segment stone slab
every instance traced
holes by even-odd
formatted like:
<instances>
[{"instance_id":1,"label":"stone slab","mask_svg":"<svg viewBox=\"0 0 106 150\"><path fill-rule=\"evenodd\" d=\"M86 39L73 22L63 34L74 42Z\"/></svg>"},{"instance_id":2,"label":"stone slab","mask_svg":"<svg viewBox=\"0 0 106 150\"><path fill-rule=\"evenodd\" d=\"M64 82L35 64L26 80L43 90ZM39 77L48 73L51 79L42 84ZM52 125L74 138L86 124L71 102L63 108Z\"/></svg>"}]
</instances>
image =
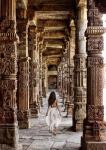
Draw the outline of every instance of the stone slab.
<instances>
[{"instance_id":1,"label":"stone slab","mask_svg":"<svg viewBox=\"0 0 106 150\"><path fill-rule=\"evenodd\" d=\"M49 150L53 144L53 141L49 141L48 139L48 141L40 140L39 141L35 141L31 144L27 150Z\"/></svg>"},{"instance_id":2,"label":"stone slab","mask_svg":"<svg viewBox=\"0 0 106 150\"><path fill-rule=\"evenodd\" d=\"M55 142L51 148L51 150L56 150L54 149L59 150L57 149L61 150L64 150L64 148L66 144L66 142Z\"/></svg>"},{"instance_id":3,"label":"stone slab","mask_svg":"<svg viewBox=\"0 0 106 150\"><path fill-rule=\"evenodd\" d=\"M106 142L85 142L81 148L81 150L106 150Z\"/></svg>"}]
</instances>

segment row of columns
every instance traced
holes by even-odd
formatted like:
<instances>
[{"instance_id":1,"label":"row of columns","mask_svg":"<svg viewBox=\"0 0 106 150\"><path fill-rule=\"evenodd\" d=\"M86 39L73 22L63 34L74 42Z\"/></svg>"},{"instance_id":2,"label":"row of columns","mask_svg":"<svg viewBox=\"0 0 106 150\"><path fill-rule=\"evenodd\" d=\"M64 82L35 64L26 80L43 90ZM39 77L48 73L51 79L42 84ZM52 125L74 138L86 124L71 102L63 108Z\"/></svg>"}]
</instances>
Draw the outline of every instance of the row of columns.
<instances>
[{"instance_id":1,"label":"row of columns","mask_svg":"<svg viewBox=\"0 0 106 150\"><path fill-rule=\"evenodd\" d=\"M76 14L77 18L75 20L71 20L68 41L66 41L66 50L62 60L59 66L59 83L61 90L62 91L60 91L63 96L63 100L65 97L65 105L67 113L67 117L70 113L73 117L73 130L76 131L82 130L83 126L83 121L86 116L86 42L85 31L87 27L87 5L86 0L82 5L82 3L77 6L77 10ZM73 105L74 103L74 107Z\"/></svg>"},{"instance_id":2,"label":"row of columns","mask_svg":"<svg viewBox=\"0 0 106 150\"><path fill-rule=\"evenodd\" d=\"M74 131L78 131L83 129L83 135L81 139L81 149L84 150L95 150L99 149L103 150L106 149L106 142L105 144L106 136L106 129L104 121L104 117L103 96L103 59L102 55L103 45L103 36L104 30L101 18L103 18L102 17L98 9L95 5L95 4L94 0L88 0L88 5L85 1L85 3L79 3L77 10L78 10L76 15L77 17L75 21L76 31L76 43L74 61L74 99L73 104L74 102L73 115L73 127ZM59 73L58 77L59 83L59 88L61 88L60 92L63 93L64 89L63 85L65 81L64 76L65 73L63 67L66 64L63 62L61 62L59 68ZM72 104L72 100L70 97L70 105ZM89 55L86 55L86 45L87 47L87 54ZM88 27L87 24L87 17L88 19ZM70 51L73 50L71 46ZM88 14L87 11L87 5L88 7ZM85 30L86 32L86 37L85 38ZM69 76L69 72L67 72L66 75L68 74ZM87 37L87 44L86 42L86 38ZM70 90L71 95L72 91ZM87 71L86 69L87 66Z\"/></svg>"}]
</instances>

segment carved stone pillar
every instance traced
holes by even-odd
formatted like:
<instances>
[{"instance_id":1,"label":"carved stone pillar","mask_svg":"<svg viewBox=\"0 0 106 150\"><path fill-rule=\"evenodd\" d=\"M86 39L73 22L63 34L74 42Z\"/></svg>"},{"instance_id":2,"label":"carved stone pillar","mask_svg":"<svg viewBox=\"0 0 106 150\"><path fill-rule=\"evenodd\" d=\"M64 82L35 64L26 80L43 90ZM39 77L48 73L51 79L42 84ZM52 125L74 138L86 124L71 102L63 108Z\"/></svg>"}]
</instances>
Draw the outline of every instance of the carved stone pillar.
<instances>
[{"instance_id":1,"label":"carved stone pillar","mask_svg":"<svg viewBox=\"0 0 106 150\"><path fill-rule=\"evenodd\" d=\"M61 93L61 66L59 64L58 68L58 72L57 77L58 75L57 82L57 88L60 95Z\"/></svg>"},{"instance_id":2,"label":"carved stone pillar","mask_svg":"<svg viewBox=\"0 0 106 150\"><path fill-rule=\"evenodd\" d=\"M69 38L67 42L66 41L67 45L67 73L66 71L67 79L67 96L65 104L67 113L66 117L67 115L67 117L71 115L72 113L72 102L70 98L70 43Z\"/></svg>"},{"instance_id":3,"label":"carved stone pillar","mask_svg":"<svg viewBox=\"0 0 106 150\"><path fill-rule=\"evenodd\" d=\"M62 73L61 81L62 81L61 87L61 91L63 99L63 104L65 104L65 94L66 96L65 91L65 84L66 86L65 77L65 59L63 55L62 62L62 67L61 65Z\"/></svg>"},{"instance_id":4,"label":"carved stone pillar","mask_svg":"<svg viewBox=\"0 0 106 150\"><path fill-rule=\"evenodd\" d=\"M87 51L88 55L87 60L87 107L87 115L85 120L84 121L84 125L82 141L82 150L105 150L106 148L106 125L104 122L104 115L103 96L103 59L102 55L103 45L103 37L104 29L102 25L102 19L101 21L102 15L99 13L98 8L95 7L95 3L94 0L88 0L88 26L86 31L87 41Z\"/></svg>"},{"instance_id":5,"label":"carved stone pillar","mask_svg":"<svg viewBox=\"0 0 106 150\"><path fill-rule=\"evenodd\" d=\"M19 101L18 107L19 105L18 112L18 120L19 128L23 129L28 128L29 128L30 124L29 126L29 57L23 57L23 58L21 57L18 62L18 95L19 93L18 97Z\"/></svg>"},{"instance_id":6,"label":"carved stone pillar","mask_svg":"<svg viewBox=\"0 0 106 150\"><path fill-rule=\"evenodd\" d=\"M73 20L71 20L70 27L70 33L68 47L67 60L68 60L67 64L68 63L67 71L68 75L68 78L67 91L68 89L67 94L67 116L72 115L73 109L73 100L74 94L73 90L74 80L74 72L73 74L74 66L74 62L73 58L75 54L75 25Z\"/></svg>"},{"instance_id":7,"label":"carved stone pillar","mask_svg":"<svg viewBox=\"0 0 106 150\"><path fill-rule=\"evenodd\" d=\"M45 64L45 81L46 93L48 93L48 68L47 59L46 57Z\"/></svg>"},{"instance_id":8,"label":"carved stone pillar","mask_svg":"<svg viewBox=\"0 0 106 150\"><path fill-rule=\"evenodd\" d=\"M43 61L42 72L42 93L43 97L46 97L47 93L47 88L46 90L47 86L47 82L46 84L47 80L46 82L47 75L46 70L46 59L44 57Z\"/></svg>"},{"instance_id":9,"label":"carved stone pillar","mask_svg":"<svg viewBox=\"0 0 106 150\"><path fill-rule=\"evenodd\" d=\"M29 128L30 124L29 126L29 65L28 48L28 36L27 38L28 34L27 19L17 19L17 32L19 36L19 41L20 41L18 45L18 90L17 94L18 108L18 120L19 128Z\"/></svg>"},{"instance_id":10,"label":"carved stone pillar","mask_svg":"<svg viewBox=\"0 0 106 150\"><path fill-rule=\"evenodd\" d=\"M74 94L74 62L75 48L75 27L74 20L71 20L70 27L70 55L69 53L70 57L69 70L69 80L70 86L69 84L69 89L70 93L69 91L70 101L70 106L69 106L71 109L71 113L73 116L73 108Z\"/></svg>"},{"instance_id":11,"label":"carved stone pillar","mask_svg":"<svg viewBox=\"0 0 106 150\"><path fill-rule=\"evenodd\" d=\"M39 97L41 106L43 106L43 102L42 91L42 48L41 48L43 46L41 45L40 44L41 47L39 47L40 49L39 50L39 68L40 66L39 71Z\"/></svg>"},{"instance_id":12,"label":"carved stone pillar","mask_svg":"<svg viewBox=\"0 0 106 150\"><path fill-rule=\"evenodd\" d=\"M16 16L15 9L16 11L15 5L16 7L16 1L12 0L5 1L3 0L1 1L0 26L0 150L19 150L18 140L19 136L18 134L17 115L17 108L16 99L17 81L16 77L17 71L17 52L16 43L17 39L16 30Z\"/></svg>"},{"instance_id":13,"label":"carved stone pillar","mask_svg":"<svg viewBox=\"0 0 106 150\"><path fill-rule=\"evenodd\" d=\"M84 5L82 2L80 6L80 2L79 0L79 4L77 8L78 10L78 17L76 21L76 48L74 60L74 93L74 103L73 120L73 128L75 131L82 130L83 128L83 121L86 116L86 43L85 32L87 24L87 11L86 0Z\"/></svg>"},{"instance_id":14,"label":"carved stone pillar","mask_svg":"<svg viewBox=\"0 0 106 150\"><path fill-rule=\"evenodd\" d=\"M63 102L65 105L65 110L63 111L67 111L67 52L65 51L62 62L62 70L63 68L62 77L62 93L64 102Z\"/></svg>"},{"instance_id":15,"label":"carved stone pillar","mask_svg":"<svg viewBox=\"0 0 106 150\"><path fill-rule=\"evenodd\" d=\"M36 26L34 25L30 26L29 25L28 34L28 50L30 59L29 66L29 72L30 70L29 79L29 97L30 113L31 117L38 117L38 108L37 104L36 89L36 73L37 69L36 56L37 56L36 53L37 53L36 48Z\"/></svg>"},{"instance_id":16,"label":"carved stone pillar","mask_svg":"<svg viewBox=\"0 0 106 150\"><path fill-rule=\"evenodd\" d=\"M63 81L64 77L64 70L63 63L65 62L62 62L61 67L61 92L63 99L64 102L64 95L63 91L64 87L64 79Z\"/></svg>"}]
</instances>

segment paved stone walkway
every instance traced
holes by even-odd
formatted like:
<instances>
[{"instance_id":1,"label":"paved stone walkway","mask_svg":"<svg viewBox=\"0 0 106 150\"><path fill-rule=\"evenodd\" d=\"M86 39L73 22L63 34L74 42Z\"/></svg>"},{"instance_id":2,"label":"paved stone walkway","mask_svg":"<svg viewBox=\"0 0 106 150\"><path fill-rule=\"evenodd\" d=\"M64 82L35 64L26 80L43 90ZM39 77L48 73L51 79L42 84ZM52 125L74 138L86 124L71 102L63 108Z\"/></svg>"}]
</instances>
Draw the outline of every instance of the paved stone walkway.
<instances>
[{"instance_id":1,"label":"paved stone walkway","mask_svg":"<svg viewBox=\"0 0 106 150\"><path fill-rule=\"evenodd\" d=\"M78 150L80 146L80 141L82 133L80 132L73 132L68 130L71 126L72 125L72 121L71 118L67 118L65 117L66 113L64 111L64 107L62 107L62 99L59 98L58 93L56 93L59 100L59 107L61 111L62 115L62 121L58 131L57 135L55 136L50 133L49 132L48 127L46 124L45 120L45 116L47 108L47 99L43 99L44 107L41 108L41 111L39 115L39 118L31 119L30 118L31 124L31 128L29 129L19 130L20 139L19 140L20 142L23 146L23 150Z\"/></svg>"}]
</instances>

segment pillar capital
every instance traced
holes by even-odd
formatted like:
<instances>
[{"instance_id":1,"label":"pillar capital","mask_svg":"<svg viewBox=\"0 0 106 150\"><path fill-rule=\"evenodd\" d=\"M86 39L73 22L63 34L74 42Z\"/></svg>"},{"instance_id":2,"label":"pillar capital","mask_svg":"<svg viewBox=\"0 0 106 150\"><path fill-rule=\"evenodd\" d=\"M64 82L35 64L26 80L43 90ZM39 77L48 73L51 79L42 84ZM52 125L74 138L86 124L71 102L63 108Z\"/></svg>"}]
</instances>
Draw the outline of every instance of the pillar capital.
<instances>
[{"instance_id":1,"label":"pillar capital","mask_svg":"<svg viewBox=\"0 0 106 150\"><path fill-rule=\"evenodd\" d=\"M77 6L77 7L81 7L79 8L83 7L87 7L87 0L76 0Z\"/></svg>"}]
</instances>

